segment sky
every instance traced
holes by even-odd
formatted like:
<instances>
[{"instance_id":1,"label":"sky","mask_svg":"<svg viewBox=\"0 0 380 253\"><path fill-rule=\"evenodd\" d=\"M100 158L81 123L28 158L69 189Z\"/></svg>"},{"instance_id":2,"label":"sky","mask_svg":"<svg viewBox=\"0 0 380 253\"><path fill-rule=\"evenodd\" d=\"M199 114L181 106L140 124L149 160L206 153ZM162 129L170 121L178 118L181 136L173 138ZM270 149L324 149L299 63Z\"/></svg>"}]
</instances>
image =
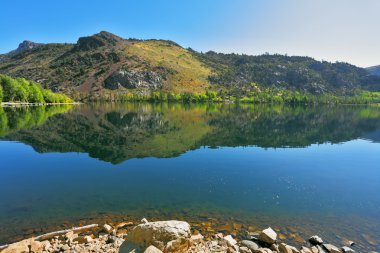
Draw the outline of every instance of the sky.
<instances>
[{"instance_id":1,"label":"sky","mask_svg":"<svg viewBox=\"0 0 380 253\"><path fill-rule=\"evenodd\" d=\"M362 67L366 67L380 64L380 0L180 0L66 0L62 1L42 0L0 0L1 15L0 20L1 35L0 42L0 53L5 53L16 48L24 40L45 43L58 42L75 43L79 37L91 35L103 30L111 32L125 38L148 39L152 38L173 40L184 47L189 47L202 52L211 50L219 52L256 55L266 53L276 53L294 55L310 56L320 60L348 62Z\"/></svg>"}]
</instances>

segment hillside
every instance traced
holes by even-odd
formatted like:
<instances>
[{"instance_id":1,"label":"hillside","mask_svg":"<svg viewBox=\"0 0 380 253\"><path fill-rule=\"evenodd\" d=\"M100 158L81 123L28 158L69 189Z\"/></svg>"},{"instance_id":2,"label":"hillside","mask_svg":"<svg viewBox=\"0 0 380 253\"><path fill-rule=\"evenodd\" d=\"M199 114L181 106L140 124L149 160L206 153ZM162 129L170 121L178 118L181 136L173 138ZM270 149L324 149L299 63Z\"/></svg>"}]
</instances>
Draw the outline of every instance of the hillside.
<instances>
[{"instance_id":1,"label":"hillside","mask_svg":"<svg viewBox=\"0 0 380 253\"><path fill-rule=\"evenodd\" d=\"M171 41L124 39L107 32L101 32L92 36L79 38L76 44L41 44L29 42L22 43L19 48L5 55L0 55L0 72L16 77L23 77L38 82L44 87L63 92L72 96L89 97L103 97L110 100L116 95L128 93L137 94L149 94L153 91L176 94L191 93L201 94L211 90L228 95L242 95L265 88L283 89L318 94L332 93L337 94L353 94L357 89L380 90L380 77L369 75L367 70L345 63L338 63L320 62L308 57L293 57L278 55L270 55L252 56L232 54L222 54L213 52L199 53L191 49L186 49Z\"/></svg>"},{"instance_id":2,"label":"hillside","mask_svg":"<svg viewBox=\"0 0 380 253\"><path fill-rule=\"evenodd\" d=\"M376 66L375 66L367 68L367 71L372 75L380 76L380 65Z\"/></svg>"}]
</instances>

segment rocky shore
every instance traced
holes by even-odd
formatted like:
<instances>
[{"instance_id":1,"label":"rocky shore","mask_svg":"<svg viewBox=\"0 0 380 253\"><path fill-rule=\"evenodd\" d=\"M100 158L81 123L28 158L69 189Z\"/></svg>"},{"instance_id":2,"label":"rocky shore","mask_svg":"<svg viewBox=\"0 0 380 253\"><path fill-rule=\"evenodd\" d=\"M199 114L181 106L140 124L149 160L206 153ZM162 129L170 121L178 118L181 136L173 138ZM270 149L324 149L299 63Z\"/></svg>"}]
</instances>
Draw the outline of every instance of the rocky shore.
<instances>
[{"instance_id":1,"label":"rocky shore","mask_svg":"<svg viewBox=\"0 0 380 253\"><path fill-rule=\"evenodd\" d=\"M247 233L245 240L239 240L231 235L218 233L207 239L197 231L192 231L190 226L187 222L174 220L166 221L149 222L144 218L140 224L136 225L131 222L123 222L113 226L106 224L101 226L96 224L64 230L49 233L8 245L0 246L0 253L53 253L57 252L70 253L88 252L113 253L180 253L184 252L191 253L209 253L214 252L225 253L350 253L355 252L355 243L347 240L346 245L335 246L324 241L317 235L311 236L306 244L299 248L287 244L278 237L276 232L270 227L260 231ZM369 253L377 253L373 251Z\"/></svg>"}]
</instances>

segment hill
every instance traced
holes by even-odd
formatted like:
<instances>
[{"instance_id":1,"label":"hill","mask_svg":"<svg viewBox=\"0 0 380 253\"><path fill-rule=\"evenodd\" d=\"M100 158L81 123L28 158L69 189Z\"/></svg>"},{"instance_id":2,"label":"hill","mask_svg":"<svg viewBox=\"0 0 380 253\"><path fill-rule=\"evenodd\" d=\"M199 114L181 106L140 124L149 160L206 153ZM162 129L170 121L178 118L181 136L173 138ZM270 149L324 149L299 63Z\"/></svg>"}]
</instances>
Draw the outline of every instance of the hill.
<instances>
[{"instance_id":1,"label":"hill","mask_svg":"<svg viewBox=\"0 0 380 253\"><path fill-rule=\"evenodd\" d=\"M367 71L372 75L380 76L380 65L376 66L375 66L367 68Z\"/></svg>"},{"instance_id":2,"label":"hill","mask_svg":"<svg viewBox=\"0 0 380 253\"><path fill-rule=\"evenodd\" d=\"M367 70L345 63L338 63L320 62L308 57L294 57L279 55L268 55L254 56L231 54L223 54L212 52L200 53L190 49L186 49L171 41L125 39L104 31L91 36L79 38L76 44L40 44L28 42L19 50L0 56L0 72L16 77L23 77L38 82L44 87L63 92L72 96L89 97L101 97L112 100L115 95L130 93L135 94L149 94L153 91L176 94L186 93L201 94L211 90L216 91L220 94L235 95L244 95L250 92L265 89L276 89L306 92L314 94L353 94L357 89L380 90L380 77L369 75Z\"/></svg>"}]
</instances>

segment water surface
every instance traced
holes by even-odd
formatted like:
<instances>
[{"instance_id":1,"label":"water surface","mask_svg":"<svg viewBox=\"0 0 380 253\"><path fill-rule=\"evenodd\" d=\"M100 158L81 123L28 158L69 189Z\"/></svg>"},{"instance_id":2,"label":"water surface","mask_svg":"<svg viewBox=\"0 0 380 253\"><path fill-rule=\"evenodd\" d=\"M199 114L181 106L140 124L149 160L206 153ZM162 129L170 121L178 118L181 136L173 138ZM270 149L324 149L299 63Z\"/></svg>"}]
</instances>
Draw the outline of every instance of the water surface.
<instances>
[{"instance_id":1,"label":"water surface","mask_svg":"<svg viewBox=\"0 0 380 253\"><path fill-rule=\"evenodd\" d=\"M0 204L0 243L6 242L71 225L77 225L102 220L110 222L125 219L161 219L176 218L189 220L195 228L208 232L224 230L241 237L247 229L253 231L269 226L274 227L291 242L298 243L314 234L319 234L327 241L340 245L344 238L356 241L358 250L377 250L380 239L380 108L359 106L311 107L208 105L156 104L92 104L72 107L0 108Z\"/></svg>"}]
</instances>

